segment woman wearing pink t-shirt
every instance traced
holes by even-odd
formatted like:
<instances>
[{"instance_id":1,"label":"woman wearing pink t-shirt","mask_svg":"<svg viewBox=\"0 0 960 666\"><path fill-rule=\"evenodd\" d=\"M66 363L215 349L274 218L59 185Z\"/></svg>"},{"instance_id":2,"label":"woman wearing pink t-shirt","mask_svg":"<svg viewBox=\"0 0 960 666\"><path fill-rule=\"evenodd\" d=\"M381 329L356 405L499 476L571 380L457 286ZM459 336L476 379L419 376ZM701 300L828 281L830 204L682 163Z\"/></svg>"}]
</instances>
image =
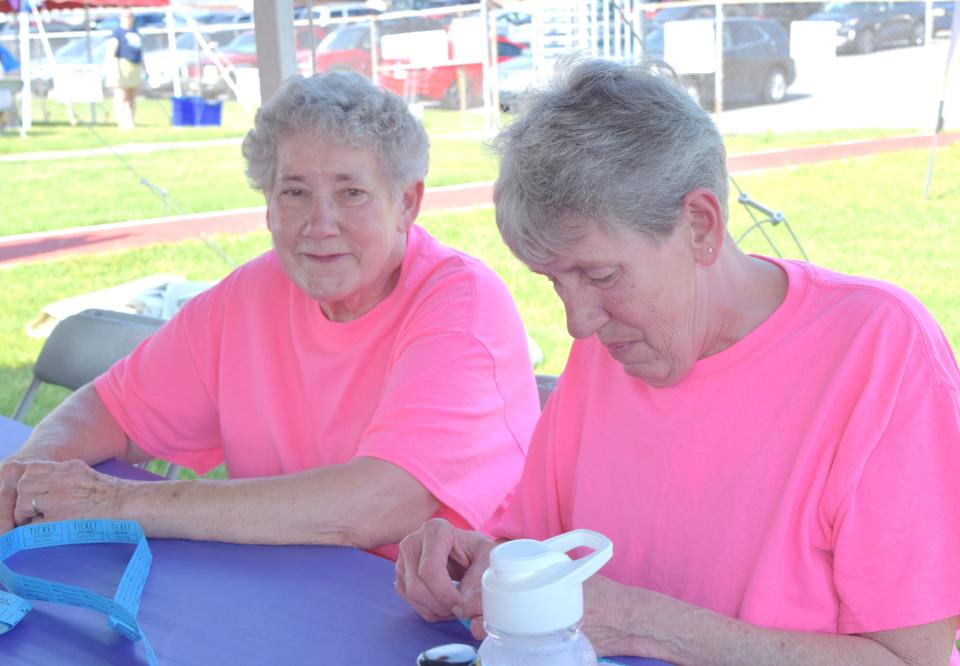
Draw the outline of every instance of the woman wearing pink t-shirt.
<instances>
[{"instance_id":1,"label":"woman wearing pink t-shirt","mask_svg":"<svg viewBox=\"0 0 960 666\"><path fill-rule=\"evenodd\" d=\"M585 588L584 630L600 654L646 656L684 664L960 664L953 642L960 606L960 372L942 332L917 299L890 284L835 273L804 263L743 254L726 231L727 179L723 141L709 117L667 75L608 62L587 60L564 72L550 88L529 93L522 114L500 135L501 169L496 188L497 221L506 244L534 271L550 279L563 303L573 344L568 363L535 431L521 482L506 512L486 528L495 538L544 538L581 527L601 531L615 543L612 561ZM434 519L401 542L396 586L425 619L470 618L477 635L483 633L479 583L494 541Z\"/></svg>"},{"instance_id":2,"label":"woman wearing pink t-shirt","mask_svg":"<svg viewBox=\"0 0 960 666\"><path fill-rule=\"evenodd\" d=\"M149 536L255 543L345 544L392 553L399 539L433 516L478 529L500 508L518 480L539 407L524 331L510 294L498 277L478 260L441 245L416 224L429 160L427 134L402 99L353 74L334 73L310 78L292 77L260 110L243 146L250 183L265 194L273 249L247 263L190 302L155 335L93 383L77 391L35 428L26 445L0 466L0 532L24 523L86 517L138 519ZM116 456L134 462L161 457L202 473L225 462L230 479L138 482L109 478L88 466Z\"/></svg>"}]
</instances>

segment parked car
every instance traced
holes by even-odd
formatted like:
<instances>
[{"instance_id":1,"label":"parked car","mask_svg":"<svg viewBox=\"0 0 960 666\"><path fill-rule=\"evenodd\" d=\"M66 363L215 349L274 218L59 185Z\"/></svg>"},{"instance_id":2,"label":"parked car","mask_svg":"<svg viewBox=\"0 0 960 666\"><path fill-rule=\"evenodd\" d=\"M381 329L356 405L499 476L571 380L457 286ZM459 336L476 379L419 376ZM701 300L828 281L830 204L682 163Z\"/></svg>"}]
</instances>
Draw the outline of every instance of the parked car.
<instances>
[{"instance_id":1,"label":"parked car","mask_svg":"<svg viewBox=\"0 0 960 666\"><path fill-rule=\"evenodd\" d=\"M402 96L441 102L444 107L453 108L459 105L458 65L448 65L411 69L402 61L385 59L378 52L378 80L383 87ZM372 77L371 65L370 24L365 22L342 26L327 36L317 49L316 71L350 70ZM445 29L446 23L427 18L411 17L378 22L377 30L378 36ZM465 91L468 104L475 105L482 101L482 66L479 62L462 65L465 81ZM525 46L498 35L498 61L502 62L520 54ZM300 60L301 73L310 74L310 63L308 57Z\"/></svg>"},{"instance_id":2,"label":"parked car","mask_svg":"<svg viewBox=\"0 0 960 666\"><path fill-rule=\"evenodd\" d=\"M146 12L134 12L134 29L141 31L146 28L157 28L161 29L166 28L167 22L167 13L164 11L150 11ZM120 27L120 14L113 14L99 18L94 21L94 29L99 30L106 30L113 31ZM174 24L179 27L186 25L187 19L178 11L172 13Z\"/></svg>"},{"instance_id":3,"label":"parked car","mask_svg":"<svg viewBox=\"0 0 960 666\"><path fill-rule=\"evenodd\" d=\"M528 45L532 44L534 32L532 19L532 15L526 12L509 9L502 9L496 11L496 18L497 34L507 38L514 42Z\"/></svg>"},{"instance_id":4,"label":"parked car","mask_svg":"<svg viewBox=\"0 0 960 666\"><path fill-rule=\"evenodd\" d=\"M481 104L483 99L483 68L481 63L471 63L460 66L454 65L440 65L426 68L408 69L389 69L390 61L380 73L379 80L382 86L401 96L440 102L443 108L459 108L460 96L458 85L458 70L461 66L463 70L466 103L472 106ZM499 35L497 39L498 57L498 65L504 65L523 52L524 45L513 42Z\"/></svg>"},{"instance_id":5,"label":"parked car","mask_svg":"<svg viewBox=\"0 0 960 666\"><path fill-rule=\"evenodd\" d=\"M204 26L217 25L249 24L254 24L254 17L251 12L235 11L209 11L194 16L195 20L200 24Z\"/></svg>"},{"instance_id":6,"label":"parked car","mask_svg":"<svg viewBox=\"0 0 960 666\"><path fill-rule=\"evenodd\" d=\"M667 22L700 18L715 18L715 5L711 4L691 5L669 6L649 11L644 13L644 31L648 32L661 27ZM727 5L724 9L730 9L734 5Z\"/></svg>"},{"instance_id":7,"label":"parked car","mask_svg":"<svg viewBox=\"0 0 960 666\"><path fill-rule=\"evenodd\" d=\"M152 48L145 48L143 55L148 88L156 92L172 90L174 77L188 78L191 63L197 71L200 63L209 61L193 32L179 33L175 41L175 48L171 50L166 40ZM211 49L217 52L236 37L236 32L232 30L204 32L200 33Z\"/></svg>"},{"instance_id":8,"label":"parked car","mask_svg":"<svg viewBox=\"0 0 960 666\"><path fill-rule=\"evenodd\" d=\"M922 45L925 39L924 4L919 2L829 2L823 11L813 14L807 20L820 21L833 21L837 23L837 52L868 54L879 48L897 45Z\"/></svg>"},{"instance_id":9,"label":"parked car","mask_svg":"<svg viewBox=\"0 0 960 666\"><path fill-rule=\"evenodd\" d=\"M339 3L315 4L312 9L314 16L314 21L324 23L334 19L345 19L380 14L381 10L361 2L344 2ZM294 9L294 19L307 19L309 15L308 7L304 6Z\"/></svg>"},{"instance_id":10,"label":"parked car","mask_svg":"<svg viewBox=\"0 0 960 666\"><path fill-rule=\"evenodd\" d=\"M810 16L822 10L825 6L825 2L792 2L788 3L778 2L761 2L738 5L730 5L729 7L738 9L740 15L756 18L764 18L778 21L789 33L791 22L805 20Z\"/></svg>"},{"instance_id":11,"label":"parked car","mask_svg":"<svg viewBox=\"0 0 960 666\"><path fill-rule=\"evenodd\" d=\"M725 19L741 16L776 20L789 32L790 24L794 21L803 20L824 8L824 2L762 2L760 3L748 3L726 4L723 10ZM685 5L661 8L644 14L644 30L648 31L669 21L682 20L697 18L715 18L715 4L704 4L702 5Z\"/></svg>"},{"instance_id":12,"label":"parked car","mask_svg":"<svg viewBox=\"0 0 960 666\"><path fill-rule=\"evenodd\" d=\"M789 55L789 44L786 32L778 22L770 19L757 19L746 17L732 17L723 21L723 63L724 99L730 101L754 97L765 103L778 103L786 97L788 87L793 83L796 77L795 63ZM714 100L715 75L678 72L687 90L699 102L707 106ZM645 39L648 58L658 60L664 60L664 30L662 26L649 32Z\"/></svg>"},{"instance_id":13,"label":"parked car","mask_svg":"<svg viewBox=\"0 0 960 666\"><path fill-rule=\"evenodd\" d=\"M368 77L372 76L371 65L371 26L369 20L342 25L325 36L317 47L315 63L316 72L335 70L348 70L360 73ZM378 36L442 29L443 24L428 18L410 17L381 21L377 22L376 29ZM312 71L308 53L299 58L299 67L302 73L308 76Z\"/></svg>"},{"instance_id":14,"label":"parked car","mask_svg":"<svg viewBox=\"0 0 960 666\"><path fill-rule=\"evenodd\" d=\"M180 71L181 77L189 80L188 86L194 88L193 92L198 93L206 97L217 97L229 95L231 91L229 86L223 79L219 67L209 56L203 55L198 59L191 57L187 63L181 66ZM258 68L258 63L255 30L246 30L215 51L218 61L227 68ZM310 48L310 32L308 26L297 26L295 30L297 58L309 58ZM323 29L319 26L315 26L314 32Z\"/></svg>"},{"instance_id":15,"label":"parked car","mask_svg":"<svg viewBox=\"0 0 960 666\"><path fill-rule=\"evenodd\" d=\"M512 110L516 101L525 91L536 83L534 66L531 49L527 47L517 56L498 65L499 101L501 110L506 111Z\"/></svg>"},{"instance_id":16,"label":"parked car","mask_svg":"<svg viewBox=\"0 0 960 666\"><path fill-rule=\"evenodd\" d=\"M55 66L45 58L33 64L31 86L33 94L43 97L47 96L53 88L54 70L56 65L89 65L99 67L101 71L101 79L105 77L103 66L109 38L103 35L90 36L89 44L86 37L76 37L53 51Z\"/></svg>"},{"instance_id":17,"label":"parked car","mask_svg":"<svg viewBox=\"0 0 960 666\"><path fill-rule=\"evenodd\" d=\"M955 2L952 0L941 0L934 3L933 8L933 14L934 18L933 25L933 33L948 32L952 29L952 23L955 10Z\"/></svg>"}]
</instances>

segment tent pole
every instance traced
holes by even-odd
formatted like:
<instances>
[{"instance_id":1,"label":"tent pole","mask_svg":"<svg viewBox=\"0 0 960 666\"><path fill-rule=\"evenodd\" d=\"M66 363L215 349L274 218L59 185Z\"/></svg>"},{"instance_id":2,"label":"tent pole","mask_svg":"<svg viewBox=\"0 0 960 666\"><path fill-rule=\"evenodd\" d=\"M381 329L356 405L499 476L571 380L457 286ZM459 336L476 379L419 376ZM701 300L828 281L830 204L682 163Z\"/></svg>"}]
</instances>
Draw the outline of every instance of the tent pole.
<instances>
[{"instance_id":1,"label":"tent pole","mask_svg":"<svg viewBox=\"0 0 960 666\"><path fill-rule=\"evenodd\" d=\"M960 0L955 0L955 8L951 26L951 40L948 49L945 71L939 102L936 123L933 131L930 156L928 162L927 176L924 191L924 197L929 198L934 172L934 165L938 134L944 128L944 105L947 92L952 76L952 69L954 62L954 56L958 41L958 33L960 33Z\"/></svg>"},{"instance_id":2,"label":"tent pole","mask_svg":"<svg viewBox=\"0 0 960 666\"><path fill-rule=\"evenodd\" d=\"M172 76L173 92L174 97L178 98L182 96L179 68L177 64L176 51L176 40L172 1L167 5L165 17L166 29L168 40L170 60L174 68Z\"/></svg>"},{"instance_id":3,"label":"tent pole","mask_svg":"<svg viewBox=\"0 0 960 666\"><path fill-rule=\"evenodd\" d=\"M86 34L86 47L87 63L92 65L91 35L91 31L89 7L89 3L85 0L84 5L85 28ZM91 124L96 125L97 123L96 102L90 102L91 120Z\"/></svg>"},{"instance_id":4,"label":"tent pole","mask_svg":"<svg viewBox=\"0 0 960 666\"><path fill-rule=\"evenodd\" d=\"M32 126L31 58L29 36L29 26L30 14L26 2L21 2L20 9L19 33L21 64L21 78L23 82L21 98L21 121L20 136L25 139Z\"/></svg>"}]
</instances>

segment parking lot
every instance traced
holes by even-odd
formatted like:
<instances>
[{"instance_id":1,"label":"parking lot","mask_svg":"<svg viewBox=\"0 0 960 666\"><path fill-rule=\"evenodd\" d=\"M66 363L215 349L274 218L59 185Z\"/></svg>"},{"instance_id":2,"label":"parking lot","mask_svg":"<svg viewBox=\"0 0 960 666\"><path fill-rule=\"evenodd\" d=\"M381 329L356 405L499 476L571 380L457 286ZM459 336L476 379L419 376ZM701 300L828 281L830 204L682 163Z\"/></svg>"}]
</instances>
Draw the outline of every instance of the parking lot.
<instances>
[{"instance_id":1,"label":"parking lot","mask_svg":"<svg viewBox=\"0 0 960 666\"><path fill-rule=\"evenodd\" d=\"M747 106L725 110L717 120L725 134L765 131L793 131L832 128L913 128L924 130L933 129L944 77L949 37L939 37L930 46L892 48L865 55L838 56L820 66L810 66L802 61L797 63L797 81L790 87L786 101L777 105ZM948 86L945 108L946 127L960 127L960 75L956 66Z\"/></svg>"}]
</instances>

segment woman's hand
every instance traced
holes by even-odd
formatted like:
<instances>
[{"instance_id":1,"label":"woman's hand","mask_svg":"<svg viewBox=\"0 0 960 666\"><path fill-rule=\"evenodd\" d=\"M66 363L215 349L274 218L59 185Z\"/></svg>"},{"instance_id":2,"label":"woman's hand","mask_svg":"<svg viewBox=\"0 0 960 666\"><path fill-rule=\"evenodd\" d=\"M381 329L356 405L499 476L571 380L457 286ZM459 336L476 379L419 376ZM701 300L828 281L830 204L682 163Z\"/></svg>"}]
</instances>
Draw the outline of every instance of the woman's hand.
<instances>
[{"instance_id":1,"label":"woman's hand","mask_svg":"<svg viewBox=\"0 0 960 666\"><path fill-rule=\"evenodd\" d=\"M14 507L13 518L17 525L39 522L84 518L120 518L120 491L126 481L100 473L78 459L65 462L30 462L23 465L16 488L16 499Z\"/></svg>"},{"instance_id":2,"label":"woman's hand","mask_svg":"<svg viewBox=\"0 0 960 666\"><path fill-rule=\"evenodd\" d=\"M396 590L427 621L447 620L454 617L472 619L482 614L480 589L481 577L488 565L490 551L496 543L480 533L454 528L447 520L433 519L423 524L420 529L404 538L399 545L400 553L396 566ZM459 581L459 588L453 581Z\"/></svg>"},{"instance_id":3,"label":"woman's hand","mask_svg":"<svg viewBox=\"0 0 960 666\"><path fill-rule=\"evenodd\" d=\"M14 515L18 497L17 488L21 477L26 468L27 463L19 460L11 459L0 463L0 535L17 526Z\"/></svg>"}]
</instances>

